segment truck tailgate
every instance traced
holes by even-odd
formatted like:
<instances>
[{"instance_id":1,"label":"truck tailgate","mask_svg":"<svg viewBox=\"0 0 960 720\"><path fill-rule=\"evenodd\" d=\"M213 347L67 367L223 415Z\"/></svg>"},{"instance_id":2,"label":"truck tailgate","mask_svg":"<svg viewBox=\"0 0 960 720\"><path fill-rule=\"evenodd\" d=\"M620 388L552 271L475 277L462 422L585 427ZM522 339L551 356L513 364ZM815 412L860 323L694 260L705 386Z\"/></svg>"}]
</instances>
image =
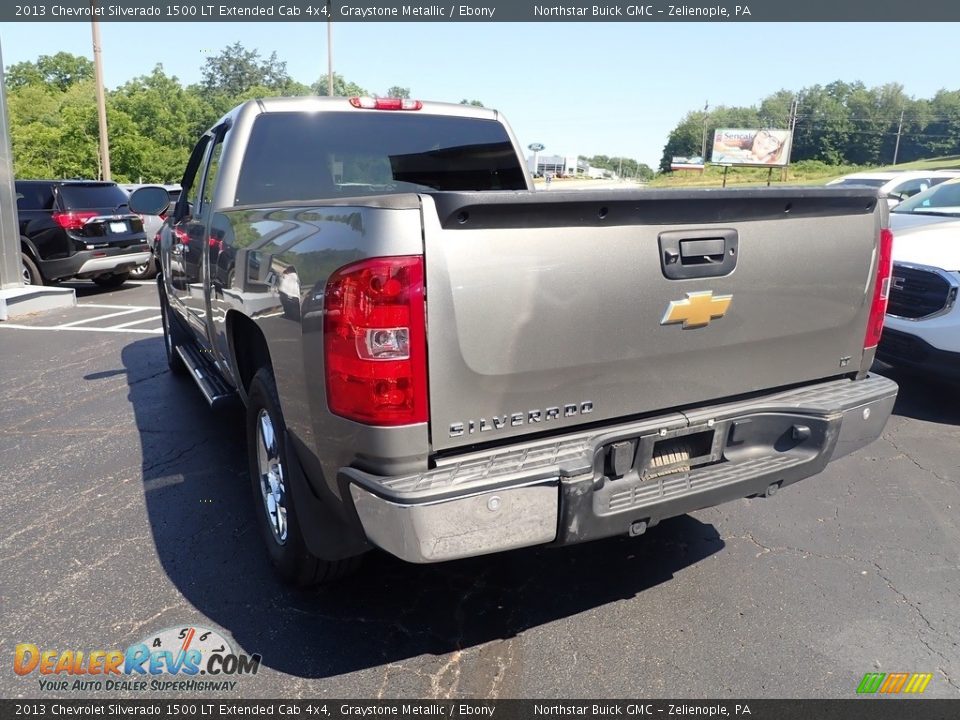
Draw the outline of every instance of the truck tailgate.
<instances>
[{"instance_id":1,"label":"truck tailgate","mask_svg":"<svg viewBox=\"0 0 960 720\"><path fill-rule=\"evenodd\" d=\"M874 255L884 211L872 190L789 189L750 190L509 193L441 193L423 196L428 326L431 440L435 451L549 431L562 431L585 423L640 415L848 373L858 370L872 294Z\"/></svg>"}]
</instances>

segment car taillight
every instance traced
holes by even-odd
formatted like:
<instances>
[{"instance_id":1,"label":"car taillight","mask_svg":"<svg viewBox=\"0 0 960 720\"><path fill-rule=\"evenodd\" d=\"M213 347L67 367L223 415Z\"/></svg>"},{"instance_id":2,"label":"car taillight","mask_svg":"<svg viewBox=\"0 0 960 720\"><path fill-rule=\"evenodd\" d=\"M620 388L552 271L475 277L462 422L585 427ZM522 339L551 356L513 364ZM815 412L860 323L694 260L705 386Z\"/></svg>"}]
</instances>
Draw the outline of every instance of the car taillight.
<instances>
[{"instance_id":1,"label":"car taillight","mask_svg":"<svg viewBox=\"0 0 960 720\"><path fill-rule=\"evenodd\" d=\"M328 404L333 413L364 424L390 426L426 422L429 416L427 387L424 282L423 260L418 255L367 259L341 268L330 276L324 292L324 338L326 385Z\"/></svg>"},{"instance_id":2,"label":"car taillight","mask_svg":"<svg viewBox=\"0 0 960 720\"><path fill-rule=\"evenodd\" d=\"M422 101L403 98L380 98L362 97L358 96L349 98L349 102L353 107L363 109L392 110L418 110L422 109L423 105Z\"/></svg>"},{"instance_id":3,"label":"car taillight","mask_svg":"<svg viewBox=\"0 0 960 720\"><path fill-rule=\"evenodd\" d=\"M51 218L63 228L69 230L78 230L82 228L86 222L97 216L97 212L83 211L70 211L66 212L54 212Z\"/></svg>"},{"instance_id":4,"label":"car taillight","mask_svg":"<svg viewBox=\"0 0 960 720\"><path fill-rule=\"evenodd\" d=\"M892 263L893 234L890 229L881 229L878 252L876 279L873 298L864 344L864 350L876 347L880 341L889 295L891 281Z\"/></svg>"}]
</instances>

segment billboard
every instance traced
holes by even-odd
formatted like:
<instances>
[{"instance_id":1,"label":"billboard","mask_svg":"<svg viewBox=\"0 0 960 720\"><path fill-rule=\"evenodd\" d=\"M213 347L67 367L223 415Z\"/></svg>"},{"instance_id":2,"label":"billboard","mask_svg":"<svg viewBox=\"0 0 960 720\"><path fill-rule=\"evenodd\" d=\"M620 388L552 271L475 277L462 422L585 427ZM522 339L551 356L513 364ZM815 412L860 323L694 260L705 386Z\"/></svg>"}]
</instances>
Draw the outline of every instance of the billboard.
<instances>
[{"instance_id":1,"label":"billboard","mask_svg":"<svg viewBox=\"0 0 960 720\"><path fill-rule=\"evenodd\" d=\"M773 167L781 167L787 165L790 152L791 134L790 130L774 129L740 129L722 128L715 131L711 159L713 164Z\"/></svg>"}]
</instances>

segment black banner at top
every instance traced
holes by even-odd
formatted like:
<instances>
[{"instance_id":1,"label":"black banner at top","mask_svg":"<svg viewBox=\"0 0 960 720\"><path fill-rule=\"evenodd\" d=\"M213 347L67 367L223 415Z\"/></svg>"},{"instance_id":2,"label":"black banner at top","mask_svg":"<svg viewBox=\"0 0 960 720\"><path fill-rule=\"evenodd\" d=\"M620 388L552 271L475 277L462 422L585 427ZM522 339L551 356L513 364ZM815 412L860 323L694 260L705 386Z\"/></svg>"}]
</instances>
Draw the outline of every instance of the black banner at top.
<instances>
[{"instance_id":1,"label":"black banner at top","mask_svg":"<svg viewBox=\"0 0 960 720\"><path fill-rule=\"evenodd\" d=\"M593 2L570 0L438 0L420 3L407 0L229 0L221 2L214 0L36 0L32 2L4 2L0 8L0 22L88 21L92 19L108 22L323 22L328 20L342 22L660 22L960 22L960 3L955 0L924 0L908 3L896 0L740 0L733 2L702 0L682 0L642 2Z\"/></svg>"}]
</instances>

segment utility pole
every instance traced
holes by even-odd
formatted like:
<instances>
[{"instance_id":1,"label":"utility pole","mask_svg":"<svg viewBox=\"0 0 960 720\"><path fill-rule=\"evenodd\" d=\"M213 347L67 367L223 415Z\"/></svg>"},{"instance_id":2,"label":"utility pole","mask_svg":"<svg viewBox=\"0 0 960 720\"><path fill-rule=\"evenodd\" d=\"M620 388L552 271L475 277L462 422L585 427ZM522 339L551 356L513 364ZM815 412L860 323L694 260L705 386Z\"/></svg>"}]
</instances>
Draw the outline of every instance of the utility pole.
<instances>
[{"instance_id":1,"label":"utility pole","mask_svg":"<svg viewBox=\"0 0 960 720\"><path fill-rule=\"evenodd\" d=\"M328 13L327 30L328 52L328 68L327 81L328 97L333 97L334 93L333 58L333 45L332 22L332 9L330 0L327 0L327 9Z\"/></svg>"},{"instance_id":2,"label":"utility pole","mask_svg":"<svg viewBox=\"0 0 960 720\"><path fill-rule=\"evenodd\" d=\"M788 170L792 154L794 133L796 125L800 98L796 95L791 102L789 119L788 120L788 126L790 131L789 142L790 143L787 158L787 164L782 168L781 175L781 181L784 182L788 179Z\"/></svg>"},{"instance_id":3,"label":"utility pole","mask_svg":"<svg viewBox=\"0 0 960 720\"><path fill-rule=\"evenodd\" d=\"M709 104L705 101L702 134L701 157L705 162L706 149L707 147L707 132L708 114Z\"/></svg>"},{"instance_id":4,"label":"utility pole","mask_svg":"<svg viewBox=\"0 0 960 720\"><path fill-rule=\"evenodd\" d=\"M904 110L901 110L898 127L895 148L893 158L893 165L897 164L898 153L902 130L904 117Z\"/></svg>"},{"instance_id":5,"label":"utility pole","mask_svg":"<svg viewBox=\"0 0 960 720\"><path fill-rule=\"evenodd\" d=\"M96 95L98 110L100 160L101 160L101 180L111 180L111 173L109 147L102 64L99 24L94 12L92 22L92 38L95 72ZM95 0L91 0L91 9L95 11Z\"/></svg>"},{"instance_id":6,"label":"utility pole","mask_svg":"<svg viewBox=\"0 0 960 720\"><path fill-rule=\"evenodd\" d=\"M705 101L703 123L702 131L701 160L702 165L701 166L700 174L703 175L705 171L706 161L707 133L708 113L709 105L708 101Z\"/></svg>"}]
</instances>

